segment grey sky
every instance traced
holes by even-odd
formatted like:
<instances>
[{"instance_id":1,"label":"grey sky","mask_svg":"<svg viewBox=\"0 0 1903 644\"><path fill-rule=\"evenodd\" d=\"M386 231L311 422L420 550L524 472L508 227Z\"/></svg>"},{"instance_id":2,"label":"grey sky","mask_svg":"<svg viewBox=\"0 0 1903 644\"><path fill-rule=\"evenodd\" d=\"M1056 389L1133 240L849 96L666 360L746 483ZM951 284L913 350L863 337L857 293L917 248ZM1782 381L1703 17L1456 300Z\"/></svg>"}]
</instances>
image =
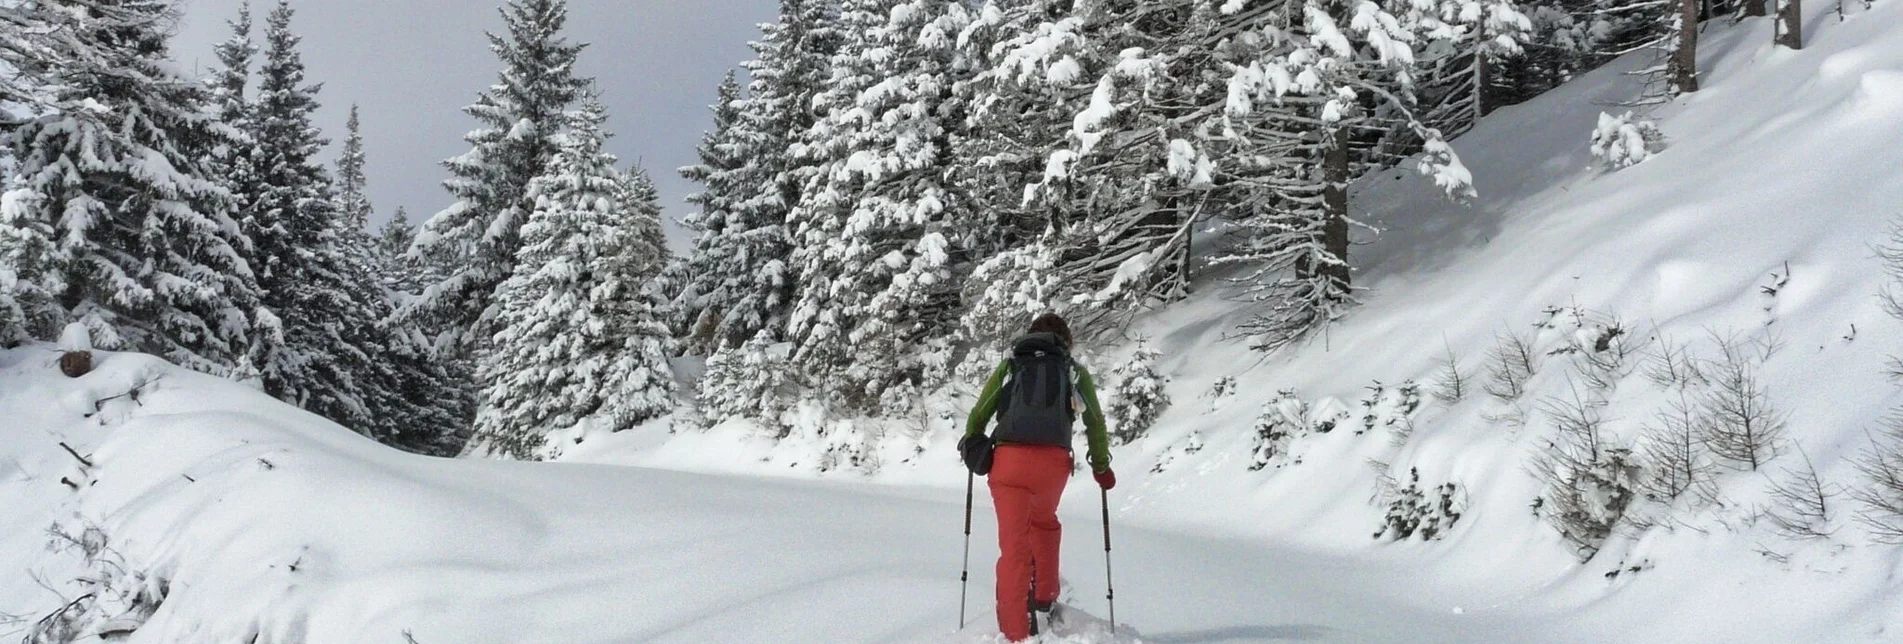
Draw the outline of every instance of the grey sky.
<instances>
[{"instance_id":1,"label":"grey sky","mask_svg":"<svg viewBox=\"0 0 1903 644\"><path fill-rule=\"evenodd\" d=\"M469 149L460 138L476 124L459 110L495 81L499 63L487 49L484 31L500 31L499 0L292 0L310 80L324 83L319 123L334 142L341 142L349 104L360 103L369 161L370 191L381 222L400 206L408 207L411 223L418 223L450 204L439 183L447 176L438 162ZM774 18L777 0L570 0L570 36L592 45L582 54L581 72L598 78L611 112L612 150L629 163L639 160L656 179L677 251L685 241L672 223L688 210L680 200L694 188L673 170L695 161L694 147L711 120L707 107L725 70L750 57L746 42L758 37L756 24ZM230 34L224 22L235 15L243 0L184 0L185 15L172 49L186 69L207 69L215 60L212 47ZM262 19L277 0L251 0L261 40Z\"/></svg>"}]
</instances>

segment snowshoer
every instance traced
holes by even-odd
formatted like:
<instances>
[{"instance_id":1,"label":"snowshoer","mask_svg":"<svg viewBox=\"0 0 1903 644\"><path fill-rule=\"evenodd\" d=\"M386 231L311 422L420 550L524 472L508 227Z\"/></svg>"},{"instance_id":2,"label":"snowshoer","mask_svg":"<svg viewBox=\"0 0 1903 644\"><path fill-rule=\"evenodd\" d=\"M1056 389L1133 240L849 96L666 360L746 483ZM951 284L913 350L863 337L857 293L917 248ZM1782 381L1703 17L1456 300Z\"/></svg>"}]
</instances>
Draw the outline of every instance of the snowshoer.
<instances>
[{"instance_id":1,"label":"snowshoer","mask_svg":"<svg viewBox=\"0 0 1903 644\"><path fill-rule=\"evenodd\" d=\"M1067 481L1074 470L1072 425L1080 414L1087 430L1088 460L1098 485L1108 491L1117 481L1111 468L1106 427L1091 373L1071 358L1072 336L1065 319L1052 312L1036 317L1026 334L1013 343L1012 354L992 372L967 420L967 433L959 443L960 452L975 473L987 476L997 515L1001 555L997 564L996 612L1001 632L1012 641L1029 639L1034 625L1032 609L1048 615L1058 599L1061 528L1056 512ZM995 416L997 430L988 438L984 431Z\"/></svg>"}]
</instances>

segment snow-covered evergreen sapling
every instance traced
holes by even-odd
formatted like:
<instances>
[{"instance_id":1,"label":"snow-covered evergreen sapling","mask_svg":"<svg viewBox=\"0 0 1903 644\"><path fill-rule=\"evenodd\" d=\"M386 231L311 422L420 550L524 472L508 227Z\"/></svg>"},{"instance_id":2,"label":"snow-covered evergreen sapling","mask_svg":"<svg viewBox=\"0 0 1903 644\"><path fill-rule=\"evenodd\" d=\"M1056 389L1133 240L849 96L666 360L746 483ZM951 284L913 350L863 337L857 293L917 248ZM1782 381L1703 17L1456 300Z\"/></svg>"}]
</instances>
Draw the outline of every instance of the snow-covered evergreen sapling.
<instances>
[{"instance_id":1,"label":"snow-covered evergreen sapling","mask_svg":"<svg viewBox=\"0 0 1903 644\"><path fill-rule=\"evenodd\" d=\"M1265 404L1255 423L1253 458L1250 471L1260 471L1272 465L1280 467L1288 454L1293 441L1310 430L1309 405L1304 401L1296 397L1293 390L1281 390L1276 398Z\"/></svg>"},{"instance_id":2,"label":"snow-covered evergreen sapling","mask_svg":"<svg viewBox=\"0 0 1903 644\"><path fill-rule=\"evenodd\" d=\"M1409 468L1409 482L1404 486L1393 486L1390 477L1390 489L1386 490L1387 508L1383 526L1372 536L1376 539L1387 538L1398 541L1418 536L1424 541L1436 540L1459 521L1463 512L1460 488L1456 483L1448 482L1424 492L1421 488L1418 468Z\"/></svg>"},{"instance_id":3,"label":"snow-covered evergreen sapling","mask_svg":"<svg viewBox=\"0 0 1903 644\"><path fill-rule=\"evenodd\" d=\"M1582 560L1590 559L1625 517L1640 488L1641 467L1630 449L1615 443L1604 429L1603 402L1583 397L1575 387L1570 397L1550 397L1543 400L1539 408L1551 419L1557 434L1532 458L1531 469L1545 485L1538 510L1562 536L1576 548Z\"/></svg>"},{"instance_id":4,"label":"snow-covered evergreen sapling","mask_svg":"<svg viewBox=\"0 0 1903 644\"><path fill-rule=\"evenodd\" d=\"M1166 389L1168 380L1155 371L1155 361L1161 355L1149 347L1147 341L1140 341L1130 360L1113 370L1114 386L1111 391L1112 400L1108 413L1113 422L1112 435L1116 442L1127 444L1141 437L1147 432L1171 402Z\"/></svg>"},{"instance_id":5,"label":"snow-covered evergreen sapling","mask_svg":"<svg viewBox=\"0 0 1903 644\"><path fill-rule=\"evenodd\" d=\"M1635 118L1630 111L1621 116L1602 113L1591 136L1591 149L1594 158L1610 170L1618 170L1640 163L1650 158L1660 150L1665 140L1663 134L1653 121Z\"/></svg>"},{"instance_id":6,"label":"snow-covered evergreen sapling","mask_svg":"<svg viewBox=\"0 0 1903 644\"><path fill-rule=\"evenodd\" d=\"M717 349L708 359L705 372L698 382L697 397L702 416L710 425L733 419L754 418L777 423L780 416L790 405L788 386L793 382L785 366L788 346L774 342L764 330L742 346Z\"/></svg>"}]
</instances>

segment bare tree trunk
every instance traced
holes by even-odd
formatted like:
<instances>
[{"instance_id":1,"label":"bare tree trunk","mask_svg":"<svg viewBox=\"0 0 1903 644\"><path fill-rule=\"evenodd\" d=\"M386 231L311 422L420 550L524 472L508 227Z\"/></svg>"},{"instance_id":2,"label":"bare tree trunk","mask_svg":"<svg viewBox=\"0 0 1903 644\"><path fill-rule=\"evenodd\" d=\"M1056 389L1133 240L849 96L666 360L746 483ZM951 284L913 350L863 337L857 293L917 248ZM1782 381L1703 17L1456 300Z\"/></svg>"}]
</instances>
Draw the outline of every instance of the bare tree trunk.
<instances>
[{"instance_id":1,"label":"bare tree trunk","mask_svg":"<svg viewBox=\"0 0 1903 644\"><path fill-rule=\"evenodd\" d=\"M1698 34L1698 0L1680 0L1678 40L1671 62L1673 81L1680 93L1689 93L1698 91L1696 49ZM1752 0L1760 3L1759 10L1762 11L1761 0Z\"/></svg>"},{"instance_id":2,"label":"bare tree trunk","mask_svg":"<svg viewBox=\"0 0 1903 644\"><path fill-rule=\"evenodd\" d=\"M1332 144L1327 150L1324 161L1324 178L1328 185L1323 195L1328 214L1323 230L1324 249L1338 261L1334 264L1320 267L1320 274L1333 279L1345 293L1351 282L1351 274L1347 265L1349 246L1348 212L1349 154L1349 133L1345 128L1334 132Z\"/></svg>"},{"instance_id":3,"label":"bare tree trunk","mask_svg":"<svg viewBox=\"0 0 1903 644\"><path fill-rule=\"evenodd\" d=\"M1782 0L1777 18L1778 28L1777 44L1796 50L1802 50L1801 0Z\"/></svg>"},{"instance_id":4,"label":"bare tree trunk","mask_svg":"<svg viewBox=\"0 0 1903 644\"><path fill-rule=\"evenodd\" d=\"M1489 98L1491 78L1491 70L1489 62L1489 56L1484 50L1475 54L1474 70L1475 76L1475 95L1474 100L1475 122L1488 115L1491 109Z\"/></svg>"}]
</instances>

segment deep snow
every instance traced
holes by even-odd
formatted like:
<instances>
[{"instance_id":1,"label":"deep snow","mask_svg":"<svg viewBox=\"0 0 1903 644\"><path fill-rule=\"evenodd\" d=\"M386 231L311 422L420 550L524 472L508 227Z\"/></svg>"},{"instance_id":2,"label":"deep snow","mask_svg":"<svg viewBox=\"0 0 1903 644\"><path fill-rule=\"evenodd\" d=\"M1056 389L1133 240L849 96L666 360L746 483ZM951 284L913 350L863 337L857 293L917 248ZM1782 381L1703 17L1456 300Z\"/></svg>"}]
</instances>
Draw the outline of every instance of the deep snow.
<instances>
[{"instance_id":1,"label":"deep snow","mask_svg":"<svg viewBox=\"0 0 1903 644\"><path fill-rule=\"evenodd\" d=\"M1729 472L1719 482L1727 508L1684 513L1681 527L1618 536L1585 565L1528 506L1543 491L1526 464L1553 429L1535 401L1572 391L1579 379L1568 357L1548 357L1515 406L1476 395L1401 415L1391 392L1408 379L1426 384L1450 350L1476 380L1499 333L1519 332L1552 349L1572 330L1560 306L1621 317L1650 348L1666 337L1709 353L1708 331L1782 346L1759 366L1773 401L1791 414L1791 438L1832 484L1858 485L1851 462L1884 412L1903 402L1884 369L1903 341L1875 297L1885 278L1873 251L1903 209L1903 3L1885 1L1840 23L1825 5L1811 6L1807 50L1774 50L1768 19L1707 26L1702 48L1705 89L1654 113L1670 143L1657 157L1615 173L1592 168L1586 142L1601 113L1637 91L1624 60L1528 104L1502 110L1455 144L1482 194L1470 207L1445 203L1433 187L1399 169L1358 183L1355 206L1383 233L1356 247L1366 304L1315 341L1264 359L1226 337L1247 314L1211 276L1195 299L1144 318L1134 333L1150 339L1175 402L1147 438L1114 449L1123 486L1112 493L1119 616L1153 642L1691 642L1890 641L1903 622L1897 578L1903 550L1873 543L1841 505L1829 540L1792 541L1749 519L1787 459L1761 473ZM768 641L981 641L992 628L987 606L995 539L982 486L974 529L970 629L955 635L964 478L951 449L970 391L940 393L917 422L873 424L802 413L793 436L776 446L742 422L702 431L683 418L623 434L584 437L558 465L434 460L397 454L241 386L180 371L139 355L105 355L97 373L75 381L58 377L47 346L0 352L0 572L0 599L0 611L36 620L84 591L76 580L122 564L167 581L165 601L130 641L400 642L406 630L419 642ZM1440 541L1378 541L1380 480L1416 467L1425 486L1458 482L1464 518ZM1096 491L1080 476L1066 501L1066 571L1077 607L1105 615ZM1251 471L1255 419L1282 389L1308 405L1309 422L1347 413L1336 431L1297 437L1274 467ZM1604 410L1612 435L1628 440L1673 395L1646 381L1637 369L1615 385ZM47 551L51 526L99 528L112 546L89 571L76 551ZM1360 403L1377 380L1387 387L1364 434ZM1115 345L1086 357L1103 373L1131 348ZM816 475L828 451L871 458ZM155 375L150 392L93 405ZM1236 394L1208 396L1227 377ZM83 468L60 440L96 463Z\"/></svg>"}]
</instances>

